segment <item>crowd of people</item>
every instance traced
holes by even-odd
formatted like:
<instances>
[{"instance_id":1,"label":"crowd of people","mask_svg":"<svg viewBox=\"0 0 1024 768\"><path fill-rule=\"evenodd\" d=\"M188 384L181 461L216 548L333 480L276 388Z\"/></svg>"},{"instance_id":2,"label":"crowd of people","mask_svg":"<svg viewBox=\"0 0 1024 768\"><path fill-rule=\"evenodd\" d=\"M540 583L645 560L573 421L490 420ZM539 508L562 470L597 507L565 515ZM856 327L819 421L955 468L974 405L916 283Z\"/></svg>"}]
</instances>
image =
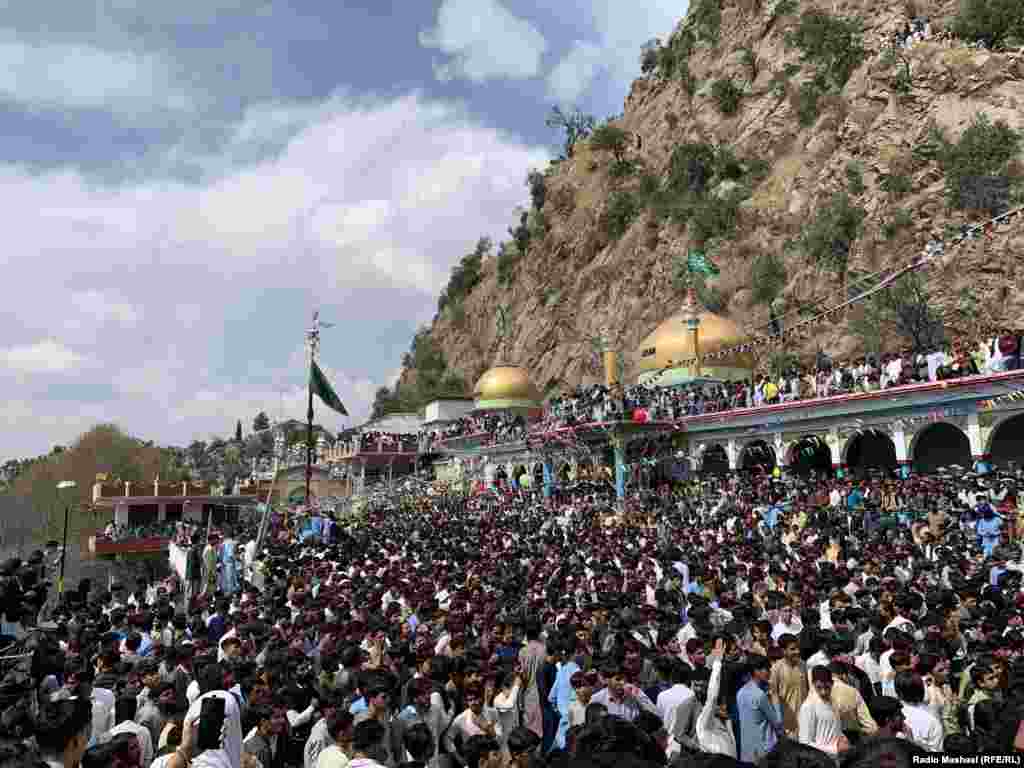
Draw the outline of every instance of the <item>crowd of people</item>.
<instances>
[{"instance_id":1,"label":"crowd of people","mask_svg":"<svg viewBox=\"0 0 1024 768\"><path fill-rule=\"evenodd\" d=\"M152 585L70 585L62 601L48 601L44 555L0 565L4 635L15 644L35 643L30 661L3 677L0 765L137 768L534 768L621 762L636 766L739 765L907 765L929 753L968 755L1024 751L1024 555L1018 475L869 478L863 481L738 475L666 485L615 506L606 483L562 488L550 499L521 491L478 496L378 492L359 522L335 520L331 514L276 516L259 547L254 528L197 534L198 577L191 601Z\"/></svg>"},{"instance_id":2,"label":"crowd of people","mask_svg":"<svg viewBox=\"0 0 1024 768\"><path fill-rule=\"evenodd\" d=\"M664 387L654 383L649 386L628 386L623 391L623 411L629 415L643 409L645 419L670 420L743 408L754 408L785 402L876 391L902 386L1017 370L1021 367L1022 333L1004 329L973 345L963 340L941 344L915 354L911 350L837 361L819 353L814 366L788 365L772 375L762 374L751 380L724 383ZM604 384L576 387L549 400L542 422L543 429L571 426L614 418L620 406Z\"/></svg>"},{"instance_id":3,"label":"crowd of people","mask_svg":"<svg viewBox=\"0 0 1024 768\"><path fill-rule=\"evenodd\" d=\"M102 533L97 535L97 540L114 542L155 538L173 538L177 531L177 523L173 521L163 522L154 522L139 524L117 524L112 521L103 529Z\"/></svg>"},{"instance_id":4,"label":"crowd of people","mask_svg":"<svg viewBox=\"0 0 1024 768\"><path fill-rule=\"evenodd\" d=\"M484 437L485 443L505 443L523 440L527 433L527 423L525 418L518 414L492 413L483 413L463 416L443 426L426 428L420 431L421 452L430 452L441 449L445 440L471 435Z\"/></svg>"},{"instance_id":5,"label":"crowd of people","mask_svg":"<svg viewBox=\"0 0 1024 768\"><path fill-rule=\"evenodd\" d=\"M409 452L413 453L417 451L419 439L415 433L401 433L373 430L368 430L359 433L349 441L349 449L354 452L382 452L386 453Z\"/></svg>"}]
</instances>

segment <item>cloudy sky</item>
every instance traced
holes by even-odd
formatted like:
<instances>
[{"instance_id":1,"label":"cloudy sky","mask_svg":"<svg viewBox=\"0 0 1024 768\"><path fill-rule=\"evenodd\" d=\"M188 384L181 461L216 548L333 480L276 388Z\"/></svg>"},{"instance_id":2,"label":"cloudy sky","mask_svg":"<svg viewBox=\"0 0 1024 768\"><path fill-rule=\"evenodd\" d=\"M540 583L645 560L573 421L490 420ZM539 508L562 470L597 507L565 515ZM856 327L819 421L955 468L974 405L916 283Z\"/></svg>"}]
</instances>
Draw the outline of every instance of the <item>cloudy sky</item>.
<instances>
[{"instance_id":1,"label":"cloudy sky","mask_svg":"<svg viewBox=\"0 0 1024 768\"><path fill-rule=\"evenodd\" d=\"M644 41L667 34L686 9L686 0L401 0L174 0L33 0L0 3L0 196L4 211L3 300L0 304L0 458L36 455L72 439L97 421L113 421L141 437L175 445L228 432L239 417L248 428L255 413L302 418L304 410L303 332L314 308L337 326L323 333L322 362L353 415L352 423L326 414L322 422L334 430L365 418L375 387L392 380L416 327L429 321L449 270L483 233L499 239L526 198L525 174L546 164L560 138L543 123L552 104L577 105L601 118L620 112Z\"/></svg>"}]
</instances>

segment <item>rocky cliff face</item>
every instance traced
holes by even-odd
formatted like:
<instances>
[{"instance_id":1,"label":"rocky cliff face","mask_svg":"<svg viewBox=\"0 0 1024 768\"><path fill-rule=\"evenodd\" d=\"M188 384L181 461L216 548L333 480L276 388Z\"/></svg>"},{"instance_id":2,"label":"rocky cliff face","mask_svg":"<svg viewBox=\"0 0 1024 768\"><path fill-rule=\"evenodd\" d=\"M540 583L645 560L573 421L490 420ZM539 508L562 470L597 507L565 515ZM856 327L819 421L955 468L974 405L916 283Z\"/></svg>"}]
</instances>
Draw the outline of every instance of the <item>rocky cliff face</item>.
<instances>
[{"instance_id":1,"label":"rocky cliff face","mask_svg":"<svg viewBox=\"0 0 1024 768\"><path fill-rule=\"evenodd\" d=\"M751 0L706 0L720 10L716 42L699 38L685 57L691 77L649 75L635 82L616 125L632 134L625 160L637 161L659 180L671 176L673 151L684 142L731 148L735 156L760 166L737 209L735 230L713 241L713 258L722 272L713 282L727 313L753 331L768 321L767 307L753 302L752 263L759 254L774 253L784 257L787 273L783 297L787 307L846 299L843 274L809 258L806 250L793 246L837 192L845 191L865 218L848 254L849 271L864 273L909 260L932 238L947 238L962 224L988 217L947 206L945 169L926 152L935 125L955 142L980 112L1017 130L1024 129L1024 56L1017 52L994 52L939 38L958 11L956 0L886 4L867 0L785 3ZM612 155L582 143L547 174L542 212L546 227L516 264L511 282L499 285L496 257L484 262L481 279L455 312L445 310L436 319L430 332L453 368L471 384L496 359L495 307L506 304L513 321L503 358L527 366L542 391L595 379L591 339L606 329L625 355L627 376L632 375L641 339L680 307L685 291L672 280L672 260L698 241L699 229L644 209L631 218L620 237L609 236L606 222L616 190L639 193L639 175L612 178ZM1024 327L1024 231L1018 219L948 254L926 273L929 290L948 315L966 288L1001 321ZM824 86L813 99L812 77L823 69L786 40L809 8L861 22L864 56L841 88ZM843 316L824 324L795 351L808 355L819 345L843 355L858 351L860 342ZM930 18L932 37L893 57L890 40L912 15ZM735 84L740 102L733 114L723 114L717 80ZM670 40L692 27L702 0L691 0L690 14ZM731 182L723 182L710 194L727 197ZM1012 161L1006 173L1020 175L1019 166Z\"/></svg>"}]
</instances>

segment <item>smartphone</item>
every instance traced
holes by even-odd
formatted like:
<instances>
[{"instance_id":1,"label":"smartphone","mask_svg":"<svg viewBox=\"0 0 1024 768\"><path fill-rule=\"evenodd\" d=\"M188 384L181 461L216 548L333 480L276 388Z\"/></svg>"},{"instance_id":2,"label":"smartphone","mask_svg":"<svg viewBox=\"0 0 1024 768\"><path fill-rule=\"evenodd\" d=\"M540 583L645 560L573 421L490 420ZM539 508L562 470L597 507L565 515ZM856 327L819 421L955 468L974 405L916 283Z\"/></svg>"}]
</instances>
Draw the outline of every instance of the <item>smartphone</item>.
<instances>
[{"instance_id":1,"label":"smartphone","mask_svg":"<svg viewBox=\"0 0 1024 768\"><path fill-rule=\"evenodd\" d=\"M219 696L212 696L202 700L197 736L197 746L199 750L216 749L221 748L221 739L225 715L225 700Z\"/></svg>"}]
</instances>

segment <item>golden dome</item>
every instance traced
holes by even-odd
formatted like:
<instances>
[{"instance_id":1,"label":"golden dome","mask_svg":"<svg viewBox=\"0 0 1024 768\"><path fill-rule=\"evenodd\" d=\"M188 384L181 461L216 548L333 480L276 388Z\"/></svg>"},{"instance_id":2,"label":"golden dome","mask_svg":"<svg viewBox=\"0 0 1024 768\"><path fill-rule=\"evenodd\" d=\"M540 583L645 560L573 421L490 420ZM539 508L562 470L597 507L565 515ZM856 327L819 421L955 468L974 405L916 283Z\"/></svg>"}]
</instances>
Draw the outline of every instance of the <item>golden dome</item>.
<instances>
[{"instance_id":1,"label":"golden dome","mask_svg":"<svg viewBox=\"0 0 1024 768\"><path fill-rule=\"evenodd\" d=\"M539 407L541 399L540 393L530 380L527 370L521 366L497 365L486 371L479 379L474 389L477 409L532 408Z\"/></svg>"},{"instance_id":2,"label":"golden dome","mask_svg":"<svg viewBox=\"0 0 1024 768\"><path fill-rule=\"evenodd\" d=\"M692 336L687 327L687 311L683 309L662 323L641 342L638 366L641 372L690 366L685 361L692 359L694 355ZM700 311L699 342L702 367L720 367L753 369L754 363L751 355L744 353L734 353L722 358L711 360L708 356L723 349L742 343L747 336L739 325L728 318L705 311Z\"/></svg>"}]
</instances>

